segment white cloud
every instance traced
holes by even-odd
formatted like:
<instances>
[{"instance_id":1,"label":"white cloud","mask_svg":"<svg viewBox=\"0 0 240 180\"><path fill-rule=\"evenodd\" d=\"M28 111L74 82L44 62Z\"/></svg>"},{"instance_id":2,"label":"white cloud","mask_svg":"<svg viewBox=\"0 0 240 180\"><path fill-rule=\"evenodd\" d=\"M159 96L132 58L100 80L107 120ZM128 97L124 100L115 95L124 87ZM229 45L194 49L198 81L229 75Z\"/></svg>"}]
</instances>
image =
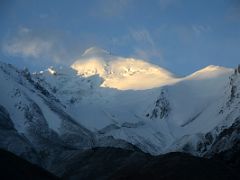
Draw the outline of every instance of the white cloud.
<instances>
[{"instance_id":1,"label":"white cloud","mask_svg":"<svg viewBox=\"0 0 240 180\"><path fill-rule=\"evenodd\" d=\"M139 29L141 30L131 30L130 33L131 38L134 40L136 45L134 49L133 56L147 60L149 60L153 58L158 58L158 60L163 61L163 56L161 51L156 44L153 37L152 36L148 30L144 29Z\"/></svg>"},{"instance_id":2,"label":"white cloud","mask_svg":"<svg viewBox=\"0 0 240 180\"><path fill-rule=\"evenodd\" d=\"M19 30L19 34L30 33L31 31L32 30L26 27L20 27Z\"/></svg>"},{"instance_id":3,"label":"white cloud","mask_svg":"<svg viewBox=\"0 0 240 180\"><path fill-rule=\"evenodd\" d=\"M200 25L194 25L193 24L192 29L194 32L196 36L200 36L201 34L206 33L211 31L211 27L210 26Z\"/></svg>"},{"instance_id":4,"label":"white cloud","mask_svg":"<svg viewBox=\"0 0 240 180\"><path fill-rule=\"evenodd\" d=\"M43 13L38 16L42 19L48 18L50 16L46 13Z\"/></svg>"},{"instance_id":5,"label":"white cloud","mask_svg":"<svg viewBox=\"0 0 240 180\"><path fill-rule=\"evenodd\" d=\"M98 3L90 10L90 14L91 14L98 17L120 17L124 15L124 14L130 6L133 0L101 0L96 2Z\"/></svg>"},{"instance_id":6,"label":"white cloud","mask_svg":"<svg viewBox=\"0 0 240 180\"><path fill-rule=\"evenodd\" d=\"M177 4L177 2L178 4L180 0L158 0L161 10L164 10L172 6Z\"/></svg>"},{"instance_id":7,"label":"white cloud","mask_svg":"<svg viewBox=\"0 0 240 180\"><path fill-rule=\"evenodd\" d=\"M152 35L147 29L130 29L128 33L120 37L116 37L112 38L113 47L114 46L121 47L125 47L130 44L133 45L130 47L130 51L132 51L130 55L134 57L146 60L157 59L163 62L163 54L161 49L159 48Z\"/></svg>"},{"instance_id":8,"label":"white cloud","mask_svg":"<svg viewBox=\"0 0 240 180\"><path fill-rule=\"evenodd\" d=\"M66 52L57 39L52 36L46 35L43 33L39 33L34 32L30 29L25 27L21 27L18 31L15 36L11 36L11 38L5 38L7 39L3 42L2 47L3 52L7 53L8 55L21 57L26 58L31 58L36 60L40 58L43 58L48 59L55 62L61 62L63 57L66 57Z\"/></svg>"},{"instance_id":9,"label":"white cloud","mask_svg":"<svg viewBox=\"0 0 240 180\"><path fill-rule=\"evenodd\" d=\"M240 0L230 0L228 1L229 5L228 3L229 6L227 10L226 17L227 19L231 21L235 21L239 22L240 18Z\"/></svg>"},{"instance_id":10,"label":"white cloud","mask_svg":"<svg viewBox=\"0 0 240 180\"><path fill-rule=\"evenodd\" d=\"M37 38L25 39L21 39L15 38L17 39L11 40L13 41L3 46L3 50L9 54L19 56L27 57L31 57L38 58L45 54L49 52L53 46L52 42L45 41L41 39Z\"/></svg>"},{"instance_id":11,"label":"white cloud","mask_svg":"<svg viewBox=\"0 0 240 180\"><path fill-rule=\"evenodd\" d=\"M134 55L132 55L138 58L145 59L143 60L148 60L154 57L154 58L158 58L158 61L159 59L162 63L163 61L163 56L161 50L159 49L153 48L155 49L145 49L135 48Z\"/></svg>"},{"instance_id":12,"label":"white cloud","mask_svg":"<svg viewBox=\"0 0 240 180\"><path fill-rule=\"evenodd\" d=\"M153 39L150 34L147 30L143 29L144 30L131 30L131 35L134 40L139 43L147 44L153 46L154 46L155 43L154 43Z\"/></svg>"}]
</instances>

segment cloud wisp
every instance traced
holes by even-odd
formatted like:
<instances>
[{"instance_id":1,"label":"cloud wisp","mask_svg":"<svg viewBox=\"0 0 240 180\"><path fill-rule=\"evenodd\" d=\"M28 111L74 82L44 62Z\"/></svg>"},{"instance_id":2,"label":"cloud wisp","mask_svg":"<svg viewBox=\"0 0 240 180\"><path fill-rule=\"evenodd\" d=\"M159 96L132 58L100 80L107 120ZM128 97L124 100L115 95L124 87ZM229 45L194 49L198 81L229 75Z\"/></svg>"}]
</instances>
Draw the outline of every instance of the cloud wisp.
<instances>
[{"instance_id":1,"label":"cloud wisp","mask_svg":"<svg viewBox=\"0 0 240 180\"><path fill-rule=\"evenodd\" d=\"M126 12L131 5L134 0L99 0L94 7L90 9L90 14L96 17L114 18L119 17L121 18Z\"/></svg>"},{"instance_id":2,"label":"cloud wisp","mask_svg":"<svg viewBox=\"0 0 240 180\"><path fill-rule=\"evenodd\" d=\"M179 3L181 1L175 0L158 0L159 5L161 9L162 10L166 10L166 9Z\"/></svg>"},{"instance_id":3,"label":"cloud wisp","mask_svg":"<svg viewBox=\"0 0 240 180\"><path fill-rule=\"evenodd\" d=\"M146 60L149 60L157 58L158 60L162 62L163 61L163 57L161 49L159 48L154 39L152 35L148 30L143 28L141 29L135 29L131 28L127 33L120 37L114 37L112 42L113 46L117 47L126 46L129 44L132 44L132 47L130 47L130 51L131 51L129 55L134 57Z\"/></svg>"},{"instance_id":4,"label":"cloud wisp","mask_svg":"<svg viewBox=\"0 0 240 180\"><path fill-rule=\"evenodd\" d=\"M156 58L163 63L164 59L163 57L162 50L157 46L155 41L154 40L154 39L148 30L144 29L139 29L141 30L131 30L130 33L131 38L135 41L136 45L134 49L133 56L147 60L149 60L155 58Z\"/></svg>"},{"instance_id":5,"label":"cloud wisp","mask_svg":"<svg viewBox=\"0 0 240 180\"><path fill-rule=\"evenodd\" d=\"M6 54L11 56L18 57L27 58L32 60L47 59L55 63L62 63L66 57L66 51L62 46L58 38L54 38L54 36L50 35L46 35L43 33L37 33L30 29L25 27L21 27L18 31L15 36L7 38L5 40L2 44L2 51Z\"/></svg>"},{"instance_id":6,"label":"cloud wisp","mask_svg":"<svg viewBox=\"0 0 240 180\"><path fill-rule=\"evenodd\" d=\"M229 3L229 8L228 6L227 16L226 16L228 20L235 21L239 22L240 16L240 0L230 0L228 1Z\"/></svg>"}]
</instances>

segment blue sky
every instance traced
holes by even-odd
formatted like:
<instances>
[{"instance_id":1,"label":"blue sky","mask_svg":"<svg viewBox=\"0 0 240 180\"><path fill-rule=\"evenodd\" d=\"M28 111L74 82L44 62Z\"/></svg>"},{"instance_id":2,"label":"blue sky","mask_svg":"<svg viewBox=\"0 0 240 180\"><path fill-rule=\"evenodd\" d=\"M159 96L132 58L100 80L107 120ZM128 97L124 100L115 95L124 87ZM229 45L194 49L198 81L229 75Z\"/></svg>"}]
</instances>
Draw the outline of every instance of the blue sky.
<instances>
[{"instance_id":1,"label":"blue sky","mask_svg":"<svg viewBox=\"0 0 240 180\"><path fill-rule=\"evenodd\" d=\"M237 66L240 61L240 0L139 0L1 0L0 5L0 56L2 60L9 62L21 67L28 66L34 70L38 70L47 66L57 64L69 65L82 54L84 50L92 46L96 46L111 51L112 54L129 57L141 58L168 69L178 75L186 75L211 64L232 67Z\"/></svg>"}]
</instances>

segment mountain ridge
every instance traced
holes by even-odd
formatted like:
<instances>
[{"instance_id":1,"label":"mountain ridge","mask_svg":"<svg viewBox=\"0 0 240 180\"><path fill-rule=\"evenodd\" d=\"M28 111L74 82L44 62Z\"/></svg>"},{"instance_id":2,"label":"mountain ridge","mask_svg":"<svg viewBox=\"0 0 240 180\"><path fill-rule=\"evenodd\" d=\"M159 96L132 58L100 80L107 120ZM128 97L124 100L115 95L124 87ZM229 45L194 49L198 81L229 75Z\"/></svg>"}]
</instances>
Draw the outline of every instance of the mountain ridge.
<instances>
[{"instance_id":1,"label":"mountain ridge","mask_svg":"<svg viewBox=\"0 0 240 180\"><path fill-rule=\"evenodd\" d=\"M231 157L238 148L239 113L238 105L240 101L240 76L238 70L226 69L221 67L211 66L199 71L176 82L146 90L121 90L101 86L104 79L96 75L86 77L79 75L77 71L71 68L57 68L51 67L47 70L32 74L27 69L21 70L9 64L0 63L0 81L2 85L0 89L0 117L2 121L0 125L0 147L16 154L53 172L57 162L61 162L86 150L101 147L114 147L136 151L138 150L155 155L164 154L170 152L185 152L202 157L210 157L227 152ZM227 159L228 155L220 155Z\"/></svg>"}]
</instances>

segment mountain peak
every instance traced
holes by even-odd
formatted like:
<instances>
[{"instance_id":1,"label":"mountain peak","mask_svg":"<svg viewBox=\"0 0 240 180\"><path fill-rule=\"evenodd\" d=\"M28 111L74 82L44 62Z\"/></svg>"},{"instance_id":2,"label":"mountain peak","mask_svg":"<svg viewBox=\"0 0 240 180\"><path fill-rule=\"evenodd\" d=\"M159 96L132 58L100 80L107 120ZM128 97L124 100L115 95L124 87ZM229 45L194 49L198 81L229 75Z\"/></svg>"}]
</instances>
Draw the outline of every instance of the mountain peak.
<instances>
[{"instance_id":1,"label":"mountain peak","mask_svg":"<svg viewBox=\"0 0 240 180\"><path fill-rule=\"evenodd\" d=\"M82 55L83 56L97 56L106 55L110 55L110 51L109 53L108 51L101 48L95 47L91 47L87 49L86 49Z\"/></svg>"},{"instance_id":2,"label":"mountain peak","mask_svg":"<svg viewBox=\"0 0 240 180\"><path fill-rule=\"evenodd\" d=\"M87 49L84 53L81 58L74 62L71 67L77 71L79 75L86 77L97 75L104 79L102 86L105 87L115 88L123 90L132 89L136 90L149 89L171 83L175 79L172 73L158 66L142 60L133 58L127 58L110 55L110 53L105 50L93 47L94 48Z\"/></svg>"},{"instance_id":3,"label":"mountain peak","mask_svg":"<svg viewBox=\"0 0 240 180\"><path fill-rule=\"evenodd\" d=\"M227 69L227 68L219 66L213 65L209 65L199 71L204 72L215 71L222 70Z\"/></svg>"},{"instance_id":4,"label":"mountain peak","mask_svg":"<svg viewBox=\"0 0 240 180\"><path fill-rule=\"evenodd\" d=\"M201 78L216 77L222 74L230 73L234 70L233 69L220 66L213 65L209 65L204 68L199 70L188 76L186 77L189 78Z\"/></svg>"}]
</instances>

